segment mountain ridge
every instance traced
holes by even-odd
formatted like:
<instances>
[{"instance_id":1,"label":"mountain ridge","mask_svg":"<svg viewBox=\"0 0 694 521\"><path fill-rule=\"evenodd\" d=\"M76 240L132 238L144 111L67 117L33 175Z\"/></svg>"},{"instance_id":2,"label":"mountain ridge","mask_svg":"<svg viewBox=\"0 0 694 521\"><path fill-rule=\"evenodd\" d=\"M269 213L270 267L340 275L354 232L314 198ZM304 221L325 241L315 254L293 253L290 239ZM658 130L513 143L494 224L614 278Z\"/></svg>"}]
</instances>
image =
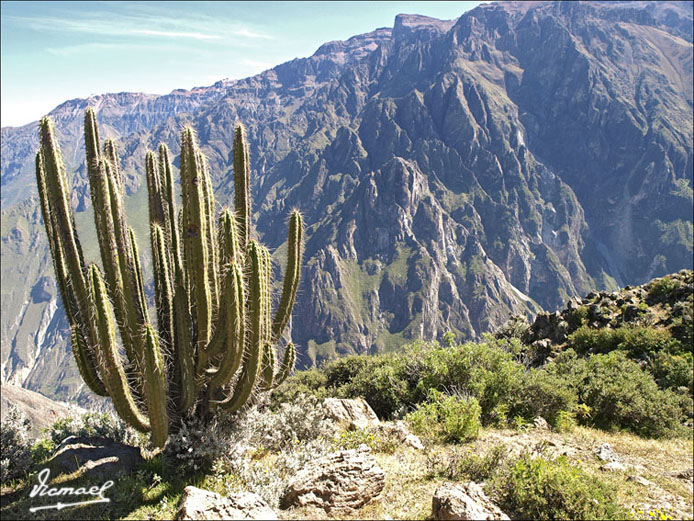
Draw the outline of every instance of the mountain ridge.
<instances>
[{"instance_id":1,"label":"mountain ridge","mask_svg":"<svg viewBox=\"0 0 694 521\"><path fill-rule=\"evenodd\" d=\"M178 151L177 132L185 123L194 126L210 162L219 202L230 197L231 130L237 121L245 121L250 139L257 231L274 250L279 274L284 239L280 224L291 207L301 208L308 224L305 271L292 327L304 366L343 354L389 350L416 336L439 337L450 329L467 339L500 325L510 314L560 308L572 296L646 280L691 265L691 92L683 87L691 76L691 42L682 39L682 6L664 3L626 10L620 5L546 3L481 5L452 22L399 15L392 30L379 29L341 43L327 42L310 57L293 60L254 77L234 81L216 101L200 105L193 113L179 112L143 132L121 136L121 148L133 209L141 201L143 151L163 141ZM50 370L22 362L18 352L36 350L17 336L20 327L3 324L3 379L30 365L29 387ZM77 129L65 156L75 157L74 203L79 210L89 208ZM38 216L28 220L26 210L9 209L27 222L26 233L39 246ZM33 274L23 273L25 280L38 281L51 269L45 256ZM3 225L3 256L16 228ZM25 287L26 296L16 295L10 304L21 310L31 290ZM56 340L44 353L63 350L55 324ZM69 356L60 365L67 371Z\"/></svg>"}]
</instances>

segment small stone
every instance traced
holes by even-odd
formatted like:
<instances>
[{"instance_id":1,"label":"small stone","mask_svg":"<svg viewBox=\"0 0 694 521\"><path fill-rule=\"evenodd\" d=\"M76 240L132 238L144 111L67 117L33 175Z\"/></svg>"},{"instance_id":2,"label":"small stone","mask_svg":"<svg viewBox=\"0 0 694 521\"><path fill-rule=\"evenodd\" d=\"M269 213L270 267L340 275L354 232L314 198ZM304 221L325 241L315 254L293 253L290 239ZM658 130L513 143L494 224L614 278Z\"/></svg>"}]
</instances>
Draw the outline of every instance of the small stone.
<instances>
[{"instance_id":1,"label":"small stone","mask_svg":"<svg viewBox=\"0 0 694 521\"><path fill-rule=\"evenodd\" d=\"M544 430L549 430L550 428L548 423L543 417L539 416L537 416L533 421L534 427L535 429Z\"/></svg>"},{"instance_id":2,"label":"small stone","mask_svg":"<svg viewBox=\"0 0 694 521\"><path fill-rule=\"evenodd\" d=\"M688 469L681 470L677 471L674 471L669 474L673 477L675 477L681 479L686 479L691 480L694 476L694 469L690 468Z\"/></svg>"},{"instance_id":3,"label":"small stone","mask_svg":"<svg viewBox=\"0 0 694 521\"><path fill-rule=\"evenodd\" d=\"M596 455L601 461L618 462L620 459L618 455L614 451L609 443L604 443L594 450Z\"/></svg>"},{"instance_id":4,"label":"small stone","mask_svg":"<svg viewBox=\"0 0 694 521\"><path fill-rule=\"evenodd\" d=\"M472 482L468 482L460 485L446 484L436 490L432 500L433 517L437 520L511 520L508 516L495 504L488 498L479 484Z\"/></svg>"},{"instance_id":5,"label":"small stone","mask_svg":"<svg viewBox=\"0 0 694 521\"><path fill-rule=\"evenodd\" d=\"M621 463L617 461L611 461L606 464L600 467L600 470L607 471L611 472L622 471L626 470L626 467Z\"/></svg>"},{"instance_id":6,"label":"small stone","mask_svg":"<svg viewBox=\"0 0 694 521\"><path fill-rule=\"evenodd\" d=\"M394 423L384 423L380 424L379 430L388 436L392 436L403 444L415 449L420 450L425 449L419 437L411 433L403 421L398 421Z\"/></svg>"},{"instance_id":7,"label":"small stone","mask_svg":"<svg viewBox=\"0 0 694 521\"><path fill-rule=\"evenodd\" d=\"M626 481L632 481L637 483L643 486L649 487L654 486L654 483L640 476L629 476Z\"/></svg>"},{"instance_id":8,"label":"small stone","mask_svg":"<svg viewBox=\"0 0 694 521\"><path fill-rule=\"evenodd\" d=\"M191 486L187 486L184 490L176 520L213 520L236 519L267 520L278 520L277 515L260 496L247 492L232 494L226 497L210 491Z\"/></svg>"}]
</instances>

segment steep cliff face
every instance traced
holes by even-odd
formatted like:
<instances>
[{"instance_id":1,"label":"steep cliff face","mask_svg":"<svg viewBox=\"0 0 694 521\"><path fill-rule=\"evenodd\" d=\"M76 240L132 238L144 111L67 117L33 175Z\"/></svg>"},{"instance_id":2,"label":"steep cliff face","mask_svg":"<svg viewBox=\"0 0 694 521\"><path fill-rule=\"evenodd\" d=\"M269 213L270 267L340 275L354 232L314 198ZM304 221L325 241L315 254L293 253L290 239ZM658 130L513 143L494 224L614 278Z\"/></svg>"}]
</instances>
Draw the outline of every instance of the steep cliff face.
<instances>
[{"instance_id":1,"label":"steep cliff face","mask_svg":"<svg viewBox=\"0 0 694 521\"><path fill-rule=\"evenodd\" d=\"M120 136L134 215L145 216L143 192L138 190L144 150L164 141L175 151L180 127L192 123L210 160L219 203L231 203L231 134L237 120L246 123L251 144L257 231L274 250L278 273L283 262L284 221L290 207L300 207L308 225L304 275L291 329L305 365L345 353L391 350L412 337L435 338L450 330L470 339L498 326L511 314L561 308L569 297L622 284L638 283L692 264L692 64L691 5L679 3L565 3L525 2L483 5L450 22L414 15L398 15L394 27L323 45L313 56L288 62L258 76L223 85L224 91L164 115L171 100L147 99L134 108L99 110L98 119ZM5 246L15 240L17 222L36 210L30 201L13 207L3 214L3 277L11 272L6 259L18 260L29 235L42 259L35 268L12 271L14 296L3 290L3 308L21 315L37 282L48 287L29 327L49 318L38 318L55 298L55 289L40 278L51 275L42 235L29 220L19 245ZM27 362L38 349L5 312L2 326L4 377L44 382L60 380L48 366ZM85 193L77 126L62 136L74 154L77 192ZM13 150L19 165L26 142L17 138ZM89 200L77 194L74 204L87 209ZM66 347L63 339L38 357ZM67 356L60 367L72 375ZM137 232L147 234L144 221Z\"/></svg>"}]
</instances>

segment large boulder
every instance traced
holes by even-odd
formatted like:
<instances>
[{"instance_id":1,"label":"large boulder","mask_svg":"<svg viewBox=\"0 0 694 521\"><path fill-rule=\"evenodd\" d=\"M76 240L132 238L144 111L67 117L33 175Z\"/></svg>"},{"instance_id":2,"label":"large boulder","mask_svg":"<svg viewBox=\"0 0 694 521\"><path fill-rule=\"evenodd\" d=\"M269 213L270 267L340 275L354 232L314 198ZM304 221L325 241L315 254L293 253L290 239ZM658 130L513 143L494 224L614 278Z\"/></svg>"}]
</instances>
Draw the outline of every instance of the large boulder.
<instances>
[{"instance_id":1,"label":"large boulder","mask_svg":"<svg viewBox=\"0 0 694 521\"><path fill-rule=\"evenodd\" d=\"M479 484L472 482L468 482L460 485L446 484L438 488L435 492L432 502L433 515L435 520L509 520L510 518L496 505L488 498Z\"/></svg>"},{"instance_id":2,"label":"large boulder","mask_svg":"<svg viewBox=\"0 0 694 521\"><path fill-rule=\"evenodd\" d=\"M109 479L115 476L129 473L138 468L144 463L139 448L116 442L107 438L95 437L82 437L72 436L65 439L58 448L48 464L53 474L70 474L80 469L82 475L102 479Z\"/></svg>"},{"instance_id":3,"label":"large boulder","mask_svg":"<svg viewBox=\"0 0 694 521\"><path fill-rule=\"evenodd\" d=\"M312 506L321 508L331 515L351 512L369 502L381 492L385 485L385 472L378 466L367 445L362 445L357 449L344 450L307 463L290 482L284 492L280 502L280 508L288 508L294 506Z\"/></svg>"},{"instance_id":4,"label":"large boulder","mask_svg":"<svg viewBox=\"0 0 694 521\"><path fill-rule=\"evenodd\" d=\"M226 497L213 492L191 486L187 486L184 490L176 520L239 520L243 519L260 520L278 520L277 515L260 496L247 492L232 494Z\"/></svg>"},{"instance_id":5,"label":"large boulder","mask_svg":"<svg viewBox=\"0 0 694 521\"><path fill-rule=\"evenodd\" d=\"M323 405L326 411L327 416L334 422L338 428L349 429L353 430L358 429L363 429L371 425L379 424L379 420L376 414L370 406L362 397L355 399L350 399L328 398L324 400Z\"/></svg>"}]
</instances>

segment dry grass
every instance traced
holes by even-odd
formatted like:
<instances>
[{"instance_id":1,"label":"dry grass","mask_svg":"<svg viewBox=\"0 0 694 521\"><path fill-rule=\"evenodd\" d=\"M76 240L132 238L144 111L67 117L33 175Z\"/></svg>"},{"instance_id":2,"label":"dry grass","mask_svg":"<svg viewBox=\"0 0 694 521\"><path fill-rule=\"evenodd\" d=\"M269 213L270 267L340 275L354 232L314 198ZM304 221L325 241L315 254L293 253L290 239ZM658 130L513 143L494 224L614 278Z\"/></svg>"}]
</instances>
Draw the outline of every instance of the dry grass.
<instances>
[{"instance_id":1,"label":"dry grass","mask_svg":"<svg viewBox=\"0 0 694 521\"><path fill-rule=\"evenodd\" d=\"M570 432L564 433L532 429L523 432L493 429L482 431L478 439L468 444L458 446L479 454L496 445L504 445L511 457L527 451L549 457L564 455L571 461L579 464L584 471L614 486L618 491L619 503L633 510L637 519L659 519L660 512L674 519L692 519L693 492L691 480L674 477L671 473L691 468L694 455L692 439L649 440L625 433L610 433L590 428L578 427ZM375 458L386 474L386 485L380 496L360 509L338 519L431 519L431 501L435 490L445 480L430 477L431 468L426 458L436 454L439 460L454 448L450 445L428 445L424 451L409 449L398 450L393 454L375 454ZM623 471L613 472L599 470L604 463L592 451L603 443L609 443L627 469ZM279 512L281 519L332 518L320 509L298 508ZM654 486L644 486L630 478L639 476L652 482Z\"/></svg>"}]
</instances>

